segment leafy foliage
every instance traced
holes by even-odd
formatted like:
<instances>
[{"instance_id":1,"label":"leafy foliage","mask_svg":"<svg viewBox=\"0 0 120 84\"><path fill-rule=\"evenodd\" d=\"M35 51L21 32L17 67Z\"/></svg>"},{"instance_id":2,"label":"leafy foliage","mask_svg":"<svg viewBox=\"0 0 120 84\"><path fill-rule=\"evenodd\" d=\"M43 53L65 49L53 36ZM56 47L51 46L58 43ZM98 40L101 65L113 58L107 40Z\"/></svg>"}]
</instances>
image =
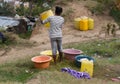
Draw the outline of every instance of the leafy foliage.
<instances>
[{"instance_id":1,"label":"leafy foliage","mask_svg":"<svg viewBox=\"0 0 120 84\"><path fill-rule=\"evenodd\" d=\"M113 7L110 12L110 14L118 23L120 26L120 10L118 8L114 7Z\"/></svg>"},{"instance_id":2,"label":"leafy foliage","mask_svg":"<svg viewBox=\"0 0 120 84\"><path fill-rule=\"evenodd\" d=\"M98 3L94 8L93 6L90 10L93 12L91 13L98 14L102 14L107 11L109 12L109 10L110 10L117 5L115 5L115 0L93 0L98 2Z\"/></svg>"},{"instance_id":3,"label":"leafy foliage","mask_svg":"<svg viewBox=\"0 0 120 84\"><path fill-rule=\"evenodd\" d=\"M44 0L23 0L21 1L26 2L28 1L29 3L29 8L24 8L22 4L19 9L18 7L16 10L19 15L26 15L35 16L39 16L40 13L44 11L49 9L49 7L43 7L43 3L47 3L50 7L52 7L55 0L46 0L48 1Z\"/></svg>"},{"instance_id":4,"label":"leafy foliage","mask_svg":"<svg viewBox=\"0 0 120 84\"><path fill-rule=\"evenodd\" d=\"M14 13L14 9L13 6L12 6L7 3L0 3L3 5L0 5L0 15L5 16L10 16L14 15L15 11Z\"/></svg>"}]
</instances>

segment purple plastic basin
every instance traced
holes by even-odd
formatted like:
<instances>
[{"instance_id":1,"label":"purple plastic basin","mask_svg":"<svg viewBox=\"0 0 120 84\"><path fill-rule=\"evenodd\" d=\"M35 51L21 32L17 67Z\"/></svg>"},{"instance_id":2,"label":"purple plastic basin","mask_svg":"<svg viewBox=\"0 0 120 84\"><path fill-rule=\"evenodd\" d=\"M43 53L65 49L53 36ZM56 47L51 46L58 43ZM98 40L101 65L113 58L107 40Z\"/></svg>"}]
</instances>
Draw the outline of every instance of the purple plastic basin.
<instances>
[{"instance_id":1,"label":"purple plastic basin","mask_svg":"<svg viewBox=\"0 0 120 84\"><path fill-rule=\"evenodd\" d=\"M80 50L74 49L65 49L64 48L63 53L72 54L79 54L84 53Z\"/></svg>"},{"instance_id":2,"label":"purple plastic basin","mask_svg":"<svg viewBox=\"0 0 120 84\"><path fill-rule=\"evenodd\" d=\"M75 60L75 56L79 55L83 53L81 50L73 49L65 49L63 50L64 56L66 59L74 61Z\"/></svg>"}]
</instances>

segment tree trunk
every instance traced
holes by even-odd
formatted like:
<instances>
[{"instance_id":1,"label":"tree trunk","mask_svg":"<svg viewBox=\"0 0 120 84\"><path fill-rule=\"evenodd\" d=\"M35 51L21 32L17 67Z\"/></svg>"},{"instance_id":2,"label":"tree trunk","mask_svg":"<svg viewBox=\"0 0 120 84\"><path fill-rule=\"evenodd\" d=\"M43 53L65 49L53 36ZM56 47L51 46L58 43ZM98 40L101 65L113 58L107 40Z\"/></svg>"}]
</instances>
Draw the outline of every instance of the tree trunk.
<instances>
[{"instance_id":1,"label":"tree trunk","mask_svg":"<svg viewBox=\"0 0 120 84\"><path fill-rule=\"evenodd\" d=\"M33 1L31 0L29 3L29 7L30 17L32 15L32 11L33 5Z\"/></svg>"}]
</instances>

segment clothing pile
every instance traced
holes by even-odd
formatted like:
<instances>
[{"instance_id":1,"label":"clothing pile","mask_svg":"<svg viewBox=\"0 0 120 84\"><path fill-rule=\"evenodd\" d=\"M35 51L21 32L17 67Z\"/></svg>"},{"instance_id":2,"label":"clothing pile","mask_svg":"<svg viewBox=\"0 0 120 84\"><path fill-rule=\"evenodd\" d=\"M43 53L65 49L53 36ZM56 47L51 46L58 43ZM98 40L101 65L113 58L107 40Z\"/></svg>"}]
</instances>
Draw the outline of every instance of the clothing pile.
<instances>
[{"instance_id":1,"label":"clothing pile","mask_svg":"<svg viewBox=\"0 0 120 84\"><path fill-rule=\"evenodd\" d=\"M0 32L0 41L1 39L3 44L4 43L6 39L5 40L5 36Z\"/></svg>"},{"instance_id":2,"label":"clothing pile","mask_svg":"<svg viewBox=\"0 0 120 84\"><path fill-rule=\"evenodd\" d=\"M75 70L73 70L69 68L62 68L61 70L62 72L66 72L75 77L75 78L82 79L80 78L90 79L90 75L88 73L84 72L79 72Z\"/></svg>"}]
</instances>

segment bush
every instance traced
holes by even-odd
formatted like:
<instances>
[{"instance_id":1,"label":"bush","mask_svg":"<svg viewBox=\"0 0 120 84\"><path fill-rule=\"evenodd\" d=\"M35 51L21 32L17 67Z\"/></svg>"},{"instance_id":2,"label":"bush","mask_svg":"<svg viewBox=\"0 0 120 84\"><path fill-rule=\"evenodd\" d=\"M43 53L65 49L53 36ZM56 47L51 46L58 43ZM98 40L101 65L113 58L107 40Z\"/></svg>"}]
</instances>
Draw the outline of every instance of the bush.
<instances>
[{"instance_id":1,"label":"bush","mask_svg":"<svg viewBox=\"0 0 120 84\"><path fill-rule=\"evenodd\" d=\"M44 8L36 5L32 8L31 15L32 16L39 16L40 13L46 10L48 10L48 8ZM29 8L25 8L22 6L20 6L20 7L16 9L16 13L21 16L28 15L30 15L30 9Z\"/></svg>"},{"instance_id":2,"label":"bush","mask_svg":"<svg viewBox=\"0 0 120 84\"><path fill-rule=\"evenodd\" d=\"M5 16L13 16L14 14L14 10L13 6L12 6L7 3L2 3L2 5L0 5L0 15Z\"/></svg>"},{"instance_id":3,"label":"bush","mask_svg":"<svg viewBox=\"0 0 120 84\"><path fill-rule=\"evenodd\" d=\"M40 13L44 11L49 9L49 7L43 7L43 4L46 3L51 7L52 7L55 0L46 0L48 1L44 0L36 0L31 3L29 8L25 8L22 3L21 6L16 9L16 13L23 16L24 15L37 16L39 16Z\"/></svg>"},{"instance_id":4,"label":"bush","mask_svg":"<svg viewBox=\"0 0 120 84\"><path fill-rule=\"evenodd\" d=\"M95 14L102 14L106 12L106 11L110 12L108 11L111 10L114 6L115 8L115 1L113 0L95 0L93 1L97 1L97 5L91 8L90 9L91 12Z\"/></svg>"},{"instance_id":5,"label":"bush","mask_svg":"<svg viewBox=\"0 0 120 84\"><path fill-rule=\"evenodd\" d=\"M92 13L93 14L103 14L105 6L102 4L98 3L95 7L90 8L90 10Z\"/></svg>"},{"instance_id":6,"label":"bush","mask_svg":"<svg viewBox=\"0 0 120 84\"><path fill-rule=\"evenodd\" d=\"M117 8L115 7L110 10L110 15L114 18L117 23L118 21L119 26L120 24L120 10Z\"/></svg>"},{"instance_id":7,"label":"bush","mask_svg":"<svg viewBox=\"0 0 120 84\"><path fill-rule=\"evenodd\" d=\"M21 16L29 14L29 9L27 8L23 8L25 7L21 6L16 9L16 13Z\"/></svg>"}]
</instances>

